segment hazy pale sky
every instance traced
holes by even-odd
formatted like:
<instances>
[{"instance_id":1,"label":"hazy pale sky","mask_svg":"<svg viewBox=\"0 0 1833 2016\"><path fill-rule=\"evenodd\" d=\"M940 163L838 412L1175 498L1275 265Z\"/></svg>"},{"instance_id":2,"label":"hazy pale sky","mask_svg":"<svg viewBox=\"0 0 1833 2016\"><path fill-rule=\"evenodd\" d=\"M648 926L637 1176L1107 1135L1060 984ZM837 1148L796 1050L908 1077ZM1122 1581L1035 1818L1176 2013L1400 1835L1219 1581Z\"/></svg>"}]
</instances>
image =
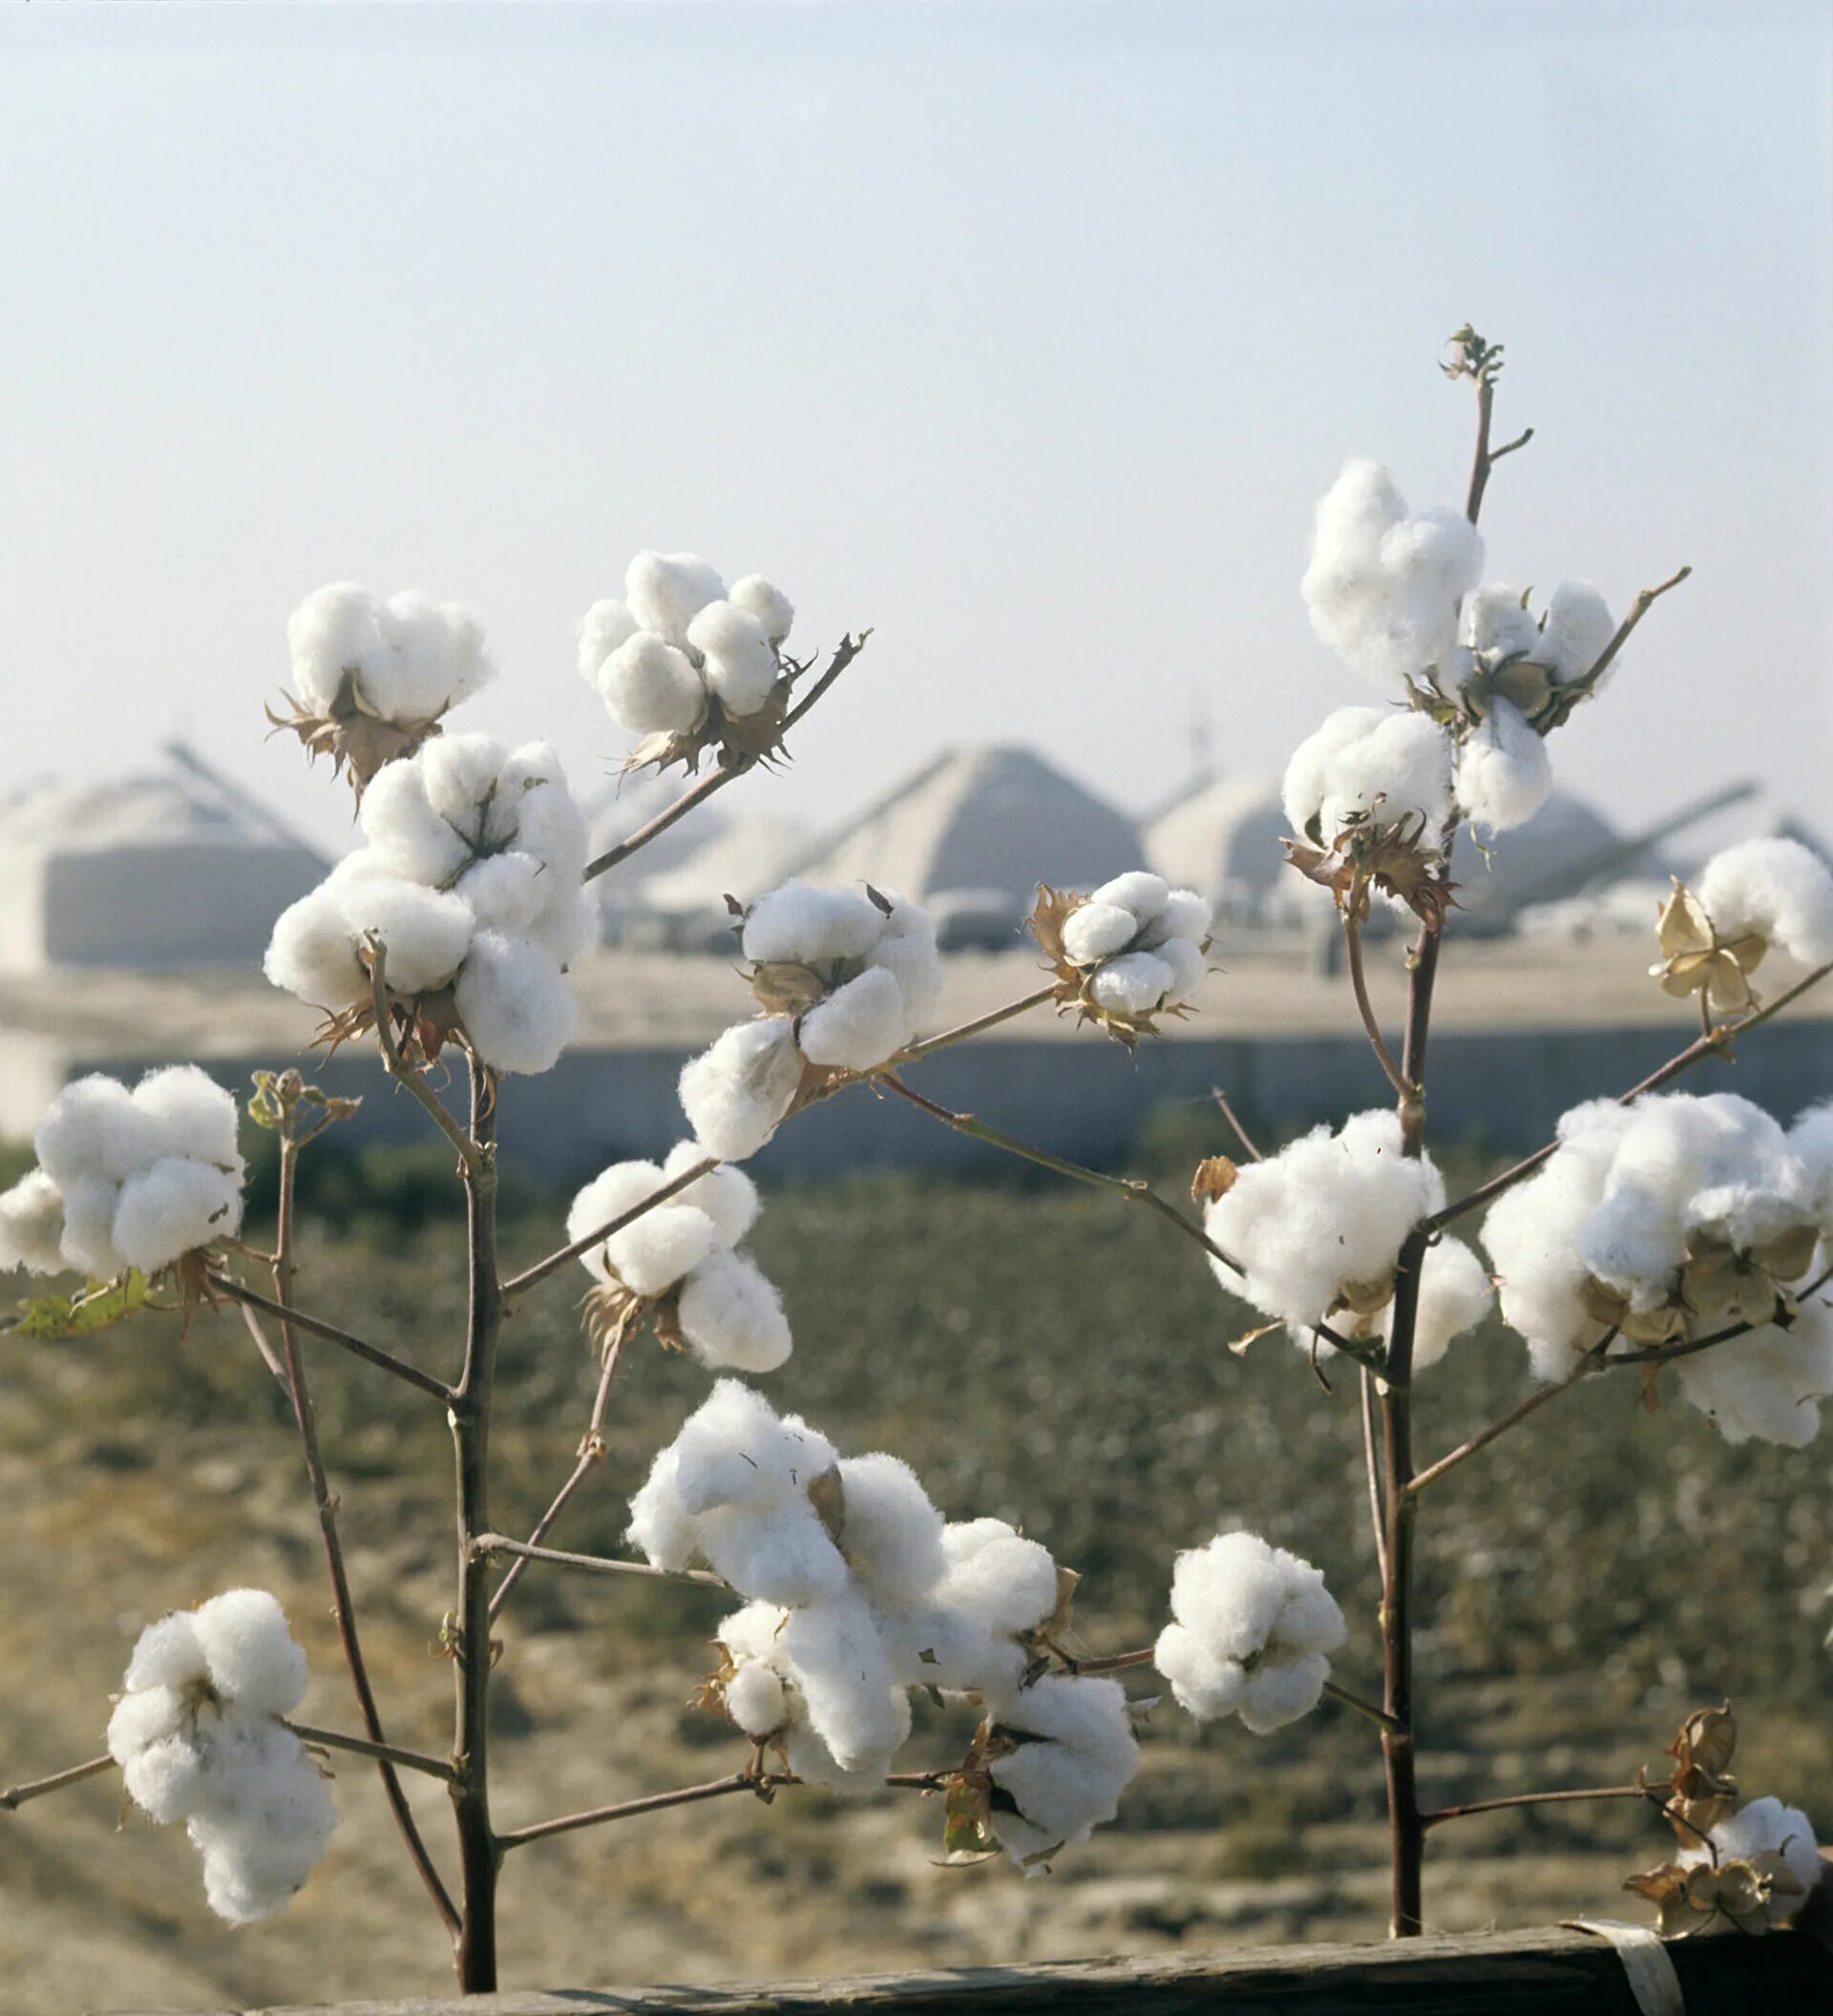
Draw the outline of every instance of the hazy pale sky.
<instances>
[{"instance_id":1,"label":"hazy pale sky","mask_svg":"<svg viewBox=\"0 0 1833 2016\"><path fill-rule=\"evenodd\" d=\"M348 803L289 742L263 744L261 706L285 681L284 618L305 591L336 577L468 601L483 616L502 675L457 721L516 740L549 735L586 789L627 745L573 672L573 625L640 546L695 547L728 574L767 571L793 596L803 646L874 624L871 650L798 736L790 777L744 784L753 805L824 818L950 740L1029 739L1136 808L1179 781L1193 713L1208 714L1225 766L1271 773L1327 707L1369 694L1313 640L1297 592L1311 505L1351 453L1388 461L1415 505L1462 496L1471 397L1434 369L1442 337L1466 317L1509 346L1499 425L1538 436L1499 471L1485 511L1490 577L1541 587L1587 576L1619 607L1685 560L1696 576L1646 623L1612 694L1557 737L1555 769L1632 821L1731 775L1759 774L1828 827L1833 658L1833 15L1826 5L1578 4L824 5L748 5L44 7L0 10L0 646L7 703L0 789L38 771L120 769L179 729L323 838L348 832Z\"/></svg>"}]
</instances>

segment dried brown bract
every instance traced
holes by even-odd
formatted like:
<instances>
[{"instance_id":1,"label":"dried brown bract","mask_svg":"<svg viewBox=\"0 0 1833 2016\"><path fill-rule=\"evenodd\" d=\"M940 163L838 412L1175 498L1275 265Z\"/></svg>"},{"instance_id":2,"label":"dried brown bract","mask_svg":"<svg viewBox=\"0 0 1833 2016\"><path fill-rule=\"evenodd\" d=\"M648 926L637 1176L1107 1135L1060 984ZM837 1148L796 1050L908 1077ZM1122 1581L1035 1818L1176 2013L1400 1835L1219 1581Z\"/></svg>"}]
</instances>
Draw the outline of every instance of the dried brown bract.
<instances>
[{"instance_id":1,"label":"dried brown bract","mask_svg":"<svg viewBox=\"0 0 1833 2016\"><path fill-rule=\"evenodd\" d=\"M1762 934L1751 931L1729 940L1722 937L1696 895L1676 879L1671 896L1660 912L1656 929L1662 959L1649 970L1668 994L1682 998L1698 993L1708 1011L1724 1017L1749 1013L1758 1003L1748 979L1765 956L1769 944Z\"/></svg>"},{"instance_id":2,"label":"dried brown bract","mask_svg":"<svg viewBox=\"0 0 1833 2016\"><path fill-rule=\"evenodd\" d=\"M288 713L264 710L275 729L294 732L311 756L329 755L336 774L348 773L357 799L376 773L389 762L412 755L425 742L441 732L441 716L399 722L381 716L367 703L355 671L346 670L329 709L319 713L290 694L282 694Z\"/></svg>"}]
</instances>

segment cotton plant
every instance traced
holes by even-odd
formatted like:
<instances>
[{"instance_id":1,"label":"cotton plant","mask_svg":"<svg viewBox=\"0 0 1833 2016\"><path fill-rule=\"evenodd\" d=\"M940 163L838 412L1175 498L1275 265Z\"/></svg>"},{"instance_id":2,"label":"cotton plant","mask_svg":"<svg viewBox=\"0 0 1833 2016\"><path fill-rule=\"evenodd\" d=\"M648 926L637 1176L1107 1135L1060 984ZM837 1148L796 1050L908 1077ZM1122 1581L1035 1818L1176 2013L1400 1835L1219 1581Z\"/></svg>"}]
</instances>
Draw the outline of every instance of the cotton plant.
<instances>
[{"instance_id":1,"label":"cotton plant","mask_svg":"<svg viewBox=\"0 0 1833 2016\"><path fill-rule=\"evenodd\" d=\"M1043 885L1028 924L1058 980L1053 995L1060 1013L1074 1013L1080 1022L1094 1022L1130 1048L1142 1035L1156 1033L1159 1017L1181 1018L1190 1014L1206 976L1212 917L1211 904L1194 891L1171 887L1165 879L1145 870L1124 872L1088 892L1062 892Z\"/></svg>"},{"instance_id":2,"label":"cotton plant","mask_svg":"<svg viewBox=\"0 0 1833 2016\"><path fill-rule=\"evenodd\" d=\"M445 715L495 676L477 616L458 603L443 603L418 591L406 591L382 601L355 582L336 582L314 591L295 610L286 626L293 690L285 694L286 714L268 713L276 726L293 730L312 756L329 755L334 772L347 772L359 799L383 766L412 753L440 731Z\"/></svg>"},{"instance_id":3,"label":"cotton plant","mask_svg":"<svg viewBox=\"0 0 1833 2016\"><path fill-rule=\"evenodd\" d=\"M756 899L742 914L740 946L758 1018L733 1026L684 1068L680 1081L681 1103L704 1151L726 1162L744 1161L763 1147L791 1109L845 1074L867 1074L891 1061L912 1040L940 994L942 972L933 919L919 904L872 889L821 889L794 880Z\"/></svg>"},{"instance_id":4,"label":"cotton plant","mask_svg":"<svg viewBox=\"0 0 1833 2016\"><path fill-rule=\"evenodd\" d=\"M1661 960L1650 970L1668 993L1681 998L1697 995L1703 1016L1743 1014L1758 1004L1750 978L1773 947L1802 965L1820 967L1833 960L1833 869L1800 841L1779 837L1751 839L1716 853L1705 866L1696 892L1678 881L1656 921Z\"/></svg>"}]
</instances>

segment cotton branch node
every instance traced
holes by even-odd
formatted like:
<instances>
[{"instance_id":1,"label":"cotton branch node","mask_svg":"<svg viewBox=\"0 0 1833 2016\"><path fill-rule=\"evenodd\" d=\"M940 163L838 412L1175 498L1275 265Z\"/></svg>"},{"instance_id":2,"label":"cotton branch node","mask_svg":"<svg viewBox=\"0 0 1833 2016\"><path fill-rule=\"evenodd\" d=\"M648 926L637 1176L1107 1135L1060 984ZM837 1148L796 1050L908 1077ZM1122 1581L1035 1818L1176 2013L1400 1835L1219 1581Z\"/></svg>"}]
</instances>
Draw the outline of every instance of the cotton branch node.
<instances>
[{"instance_id":1,"label":"cotton branch node","mask_svg":"<svg viewBox=\"0 0 1833 2016\"><path fill-rule=\"evenodd\" d=\"M1037 905L1026 921L1057 979L1055 994L1059 1013L1075 1013L1079 1022L1094 1021L1130 1050L1143 1035L1156 1034L1160 1017L1183 1018L1194 1011L1194 999L1206 976L1211 919L1211 905L1193 891L1170 888L1161 876L1135 870L1116 877L1088 893L1061 892L1041 884Z\"/></svg>"},{"instance_id":2,"label":"cotton branch node","mask_svg":"<svg viewBox=\"0 0 1833 2016\"><path fill-rule=\"evenodd\" d=\"M158 1825L182 1821L202 1858L206 1898L218 1915L235 1923L252 1922L280 1909L306 1880L327 1846L337 1816L328 1790L297 1735L281 1720L296 1707L308 1682L305 1654L291 1637L281 1606L265 1591L239 1588L148 1627L137 1644L108 1732L109 1752L122 1767L129 1796Z\"/></svg>"},{"instance_id":3,"label":"cotton branch node","mask_svg":"<svg viewBox=\"0 0 1833 2016\"><path fill-rule=\"evenodd\" d=\"M380 603L357 583L342 582L320 588L300 604L288 620L287 633L295 692L286 694L287 714L267 713L276 727L295 731L310 755L329 754L335 773L348 773L358 800L380 768L440 734L444 715L492 679L495 669L484 651L482 625L470 610L410 590Z\"/></svg>"},{"instance_id":4,"label":"cotton branch node","mask_svg":"<svg viewBox=\"0 0 1833 2016\"><path fill-rule=\"evenodd\" d=\"M790 1355L791 1336L779 1293L751 1259L734 1250L752 1228L761 1208L755 1187L742 1170L722 1165L579 1256L596 1285L585 1299L589 1332L601 1352L649 1319L665 1347L690 1350L709 1368L759 1373L776 1370ZM684 1142L660 1166L636 1160L609 1166L575 1196L566 1224L570 1243L622 1215L706 1158L698 1143Z\"/></svg>"}]
</instances>

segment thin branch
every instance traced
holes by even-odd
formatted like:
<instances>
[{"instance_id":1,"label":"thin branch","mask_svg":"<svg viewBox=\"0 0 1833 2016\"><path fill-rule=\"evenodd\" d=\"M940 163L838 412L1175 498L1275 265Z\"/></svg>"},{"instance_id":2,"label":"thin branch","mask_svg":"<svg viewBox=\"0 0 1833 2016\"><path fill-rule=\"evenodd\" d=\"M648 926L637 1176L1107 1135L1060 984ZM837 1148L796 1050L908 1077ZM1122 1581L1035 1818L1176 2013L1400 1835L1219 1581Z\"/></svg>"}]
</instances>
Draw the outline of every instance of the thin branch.
<instances>
[{"instance_id":1,"label":"thin branch","mask_svg":"<svg viewBox=\"0 0 1833 2016\"><path fill-rule=\"evenodd\" d=\"M1211 1098L1241 1145L1252 1161L1258 1162L1266 1158L1248 1132L1231 1104L1223 1089L1219 1087L1211 1087Z\"/></svg>"},{"instance_id":2,"label":"thin branch","mask_svg":"<svg viewBox=\"0 0 1833 2016\"><path fill-rule=\"evenodd\" d=\"M1397 1718L1359 1694L1330 1680L1323 1682L1323 1692L1375 1723L1390 1734L1399 1735L1405 1733L1403 1726Z\"/></svg>"},{"instance_id":3,"label":"thin branch","mask_svg":"<svg viewBox=\"0 0 1833 2016\"><path fill-rule=\"evenodd\" d=\"M1490 450L1488 458L1491 468L1498 461L1528 444L1535 437L1535 429L1529 426L1519 435L1507 443Z\"/></svg>"},{"instance_id":4,"label":"thin branch","mask_svg":"<svg viewBox=\"0 0 1833 2016\"><path fill-rule=\"evenodd\" d=\"M387 946L380 937L371 933L368 941L371 955L371 1005L385 1068L423 1106L458 1155L462 1168L474 1172L479 1164L480 1149L422 1078L419 1070L406 1061L395 1036L386 983Z\"/></svg>"},{"instance_id":5,"label":"thin branch","mask_svg":"<svg viewBox=\"0 0 1833 2016\"><path fill-rule=\"evenodd\" d=\"M111 1755L105 1754L42 1778L16 1785L0 1792L0 1809L11 1811L28 1802L115 1769L116 1760Z\"/></svg>"},{"instance_id":6,"label":"thin branch","mask_svg":"<svg viewBox=\"0 0 1833 2016\"><path fill-rule=\"evenodd\" d=\"M546 1548L492 1532L476 1536L471 1543L472 1556L478 1559L496 1554L505 1554L601 1574L629 1575L694 1584L725 1589L730 1586L721 1576L704 1570L660 1568L649 1564Z\"/></svg>"},{"instance_id":7,"label":"thin branch","mask_svg":"<svg viewBox=\"0 0 1833 2016\"><path fill-rule=\"evenodd\" d=\"M1478 428L1466 493L1465 516L1474 525L1478 520L1493 460L1489 446L1495 388L1494 376L1486 370L1476 373L1478 407Z\"/></svg>"},{"instance_id":8,"label":"thin branch","mask_svg":"<svg viewBox=\"0 0 1833 2016\"><path fill-rule=\"evenodd\" d=\"M504 1282L501 1290L505 1301L536 1285L575 1259L582 1255L722 1166L716 1158L706 1157L651 1192L623 1212Z\"/></svg>"},{"instance_id":9,"label":"thin branch","mask_svg":"<svg viewBox=\"0 0 1833 2016\"><path fill-rule=\"evenodd\" d=\"M1639 592L1632 608L1600 656L1586 673L1565 689L1566 694L1574 698L1586 696L1592 692L1641 620L1658 598L1686 580L1692 573L1692 566L1683 566L1672 577L1655 587Z\"/></svg>"},{"instance_id":10,"label":"thin branch","mask_svg":"<svg viewBox=\"0 0 1833 2016\"><path fill-rule=\"evenodd\" d=\"M938 1035L911 1044L890 1060L894 1064L916 1061L938 1050L970 1038L1054 999L1057 990L1053 983L1002 1007Z\"/></svg>"},{"instance_id":11,"label":"thin branch","mask_svg":"<svg viewBox=\"0 0 1833 2016\"><path fill-rule=\"evenodd\" d=\"M423 1773L450 1783L455 1781L456 1773L449 1760L403 1749L385 1743L300 1724L282 1718L283 1725L306 1744L348 1753Z\"/></svg>"},{"instance_id":12,"label":"thin branch","mask_svg":"<svg viewBox=\"0 0 1833 2016\"><path fill-rule=\"evenodd\" d=\"M289 1395L290 1391L286 1374L255 1310L246 1301L239 1301L238 1306L245 1324L262 1358L283 1392Z\"/></svg>"},{"instance_id":13,"label":"thin branch","mask_svg":"<svg viewBox=\"0 0 1833 2016\"><path fill-rule=\"evenodd\" d=\"M717 767L685 790L674 803L610 850L586 864L581 879L589 882L635 854L724 787L758 766L759 757L735 754L728 749L722 752ZM860 652L872 633L868 629L855 638L844 635L829 664L807 695L786 713L782 729L783 734L804 718Z\"/></svg>"},{"instance_id":14,"label":"thin branch","mask_svg":"<svg viewBox=\"0 0 1833 2016\"><path fill-rule=\"evenodd\" d=\"M1631 1786L1575 1789L1525 1794L1470 1802L1431 1811L1422 1815L1422 1824L1428 1829L1450 1820L1490 1812L1552 1804L1633 1797L1658 1804L1658 1794L1652 1787Z\"/></svg>"},{"instance_id":15,"label":"thin branch","mask_svg":"<svg viewBox=\"0 0 1833 2016\"><path fill-rule=\"evenodd\" d=\"M1342 921L1352 992L1366 1034L1376 1056L1394 1089L1404 1100L1414 1091L1395 1060L1382 1035L1367 991L1359 927L1353 914L1345 913Z\"/></svg>"},{"instance_id":16,"label":"thin branch","mask_svg":"<svg viewBox=\"0 0 1833 2016\"><path fill-rule=\"evenodd\" d=\"M1762 1321L1740 1321L1701 1337L1691 1339L1683 1343L1649 1347L1613 1354L1605 1360L1606 1367L1660 1364L1697 1354L1779 1323L1786 1309L1779 1298L1776 1311ZM1833 1269L1829 1269L1801 1290L1794 1299L1798 1303L1820 1292L1833 1280ZM1787 1328L1787 1322L1780 1322L1780 1327Z\"/></svg>"},{"instance_id":17,"label":"thin branch","mask_svg":"<svg viewBox=\"0 0 1833 2016\"><path fill-rule=\"evenodd\" d=\"M1541 1387L1444 1457L1415 1475L1405 1488L1409 1497L1417 1496L1424 1488L1610 1361L1604 1355L1618 1333L1612 1328L1598 1343L1590 1349L1567 1377Z\"/></svg>"},{"instance_id":18,"label":"thin branch","mask_svg":"<svg viewBox=\"0 0 1833 2016\"><path fill-rule=\"evenodd\" d=\"M1376 1431L1375 1376L1365 1365L1360 1372L1361 1421L1371 1521L1379 1573L1384 1587L1387 1580L1386 1519L1382 1497Z\"/></svg>"},{"instance_id":19,"label":"thin branch","mask_svg":"<svg viewBox=\"0 0 1833 2016\"><path fill-rule=\"evenodd\" d=\"M1833 961L1818 967L1756 1012L1735 1023L1716 1025L1632 1088L1617 1096L1616 1103L1626 1105L1667 1083L1707 1057L1725 1052L1736 1040L1762 1025L1833 974ZM1553 1155L1560 1144L1553 1140L1424 1221L1427 1231L1434 1232L1499 1196L1532 1174Z\"/></svg>"},{"instance_id":20,"label":"thin branch","mask_svg":"<svg viewBox=\"0 0 1833 2016\"><path fill-rule=\"evenodd\" d=\"M1068 1671L1077 1676L1107 1673L1151 1665L1155 1657L1155 1648L1148 1647L1122 1653L1084 1659L1078 1658L1068 1662Z\"/></svg>"},{"instance_id":21,"label":"thin branch","mask_svg":"<svg viewBox=\"0 0 1833 2016\"><path fill-rule=\"evenodd\" d=\"M327 1322L261 1293L217 1270L210 1270L205 1277L212 1288L235 1301L319 1337L385 1371L447 1404L452 1393L444 1382L393 1354Z\"/></svg>"}]
</instances>

